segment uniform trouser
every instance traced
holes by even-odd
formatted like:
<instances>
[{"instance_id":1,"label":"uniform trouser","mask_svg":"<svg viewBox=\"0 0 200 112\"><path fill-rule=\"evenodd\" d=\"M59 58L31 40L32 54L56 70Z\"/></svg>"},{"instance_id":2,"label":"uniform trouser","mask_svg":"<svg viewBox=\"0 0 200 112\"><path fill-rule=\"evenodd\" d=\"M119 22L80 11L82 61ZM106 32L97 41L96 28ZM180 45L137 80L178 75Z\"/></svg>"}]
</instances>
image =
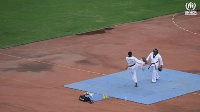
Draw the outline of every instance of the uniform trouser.
<instances>
[{"instance_id":1,"label":"uniform trouser","mask_svg":"<svg viewBox=\"0 0 200 112\"><path fill-rule=\"evenodd\" d=\"M156 79L159 79L160 77L157 70L156 66L151 66L152 72L152 82L156 82Z\"/></svg>"},{"instance_id":2,"label":"uniform trouser","mask_svg":"<svg viewBox=\"0 0 200 112\"><path fill-rule=\"evenodd\" d=\"M137 83L136 68L134 65L133 67L129 67L128 69L132 76L133 81L136 83Z\"/></svg>"}]
</instances>

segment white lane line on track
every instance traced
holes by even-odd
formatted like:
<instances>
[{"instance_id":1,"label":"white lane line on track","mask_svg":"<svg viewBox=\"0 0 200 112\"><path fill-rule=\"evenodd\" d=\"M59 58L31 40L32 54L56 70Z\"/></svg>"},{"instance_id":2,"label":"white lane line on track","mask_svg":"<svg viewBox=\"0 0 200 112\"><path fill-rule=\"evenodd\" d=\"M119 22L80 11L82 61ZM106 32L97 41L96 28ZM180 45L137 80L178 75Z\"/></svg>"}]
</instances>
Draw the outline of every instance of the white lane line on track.
<instances>
[{"instance_id":1,"label":"white lane line on track","mask_svg":"<svg viewBox=\"0 0 200 112\"><path fill-rule=\"evenodd\" d=\"M200 34L195 32L193 32L178 25L175 21L175 17L177 13L175 13L172 18L172 21L174 25L183 30L187 32L191 33L195 35L199 35L200 37Z\"/></svg>"}]
</instances>

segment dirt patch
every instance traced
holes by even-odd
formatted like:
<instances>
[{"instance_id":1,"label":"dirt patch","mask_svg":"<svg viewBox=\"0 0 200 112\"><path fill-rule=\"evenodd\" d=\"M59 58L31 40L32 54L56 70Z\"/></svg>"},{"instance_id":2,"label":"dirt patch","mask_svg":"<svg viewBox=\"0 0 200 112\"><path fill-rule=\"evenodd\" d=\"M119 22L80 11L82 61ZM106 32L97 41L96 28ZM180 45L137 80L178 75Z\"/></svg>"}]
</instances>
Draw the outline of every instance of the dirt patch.
<instances>
[{"instance_id":1,"label":"dirt patch","mask_svg":"<svg viewBox=\"0 0 200 112\"><path fill-rule=\"evenodd\" d=\"M32 63L19 64L17 68L5 68L4 71L10 71L25 72L29 72L27 71L34 72L38 72L47 71L51 71L53 66L52 64L42 63L34 62L30 62Z\"/></svg>"},{"instance_id":2,"label":"dirt patch","mask_svg":"<svg viewBox=\"0 0 200 112\"><path fill-rule=\"evenodd\" d=\"M91 35L102 34L106 33L106 31L114 29L114 28L109 27L107 28L101 29L88 32L80 33L82 34L76 34L81 36L84 35Z\"/></svg>"},{"instance_id":3,"label":"dirt patch","mask_svg":"<svg viewBox=\"0 0 200 112\"><path fill-rule=\"evenodd\" d=\"M94 63L87 60L80 60L75 62L78 64L89 65L98 65Z\"/></svg>"}]
</instances>

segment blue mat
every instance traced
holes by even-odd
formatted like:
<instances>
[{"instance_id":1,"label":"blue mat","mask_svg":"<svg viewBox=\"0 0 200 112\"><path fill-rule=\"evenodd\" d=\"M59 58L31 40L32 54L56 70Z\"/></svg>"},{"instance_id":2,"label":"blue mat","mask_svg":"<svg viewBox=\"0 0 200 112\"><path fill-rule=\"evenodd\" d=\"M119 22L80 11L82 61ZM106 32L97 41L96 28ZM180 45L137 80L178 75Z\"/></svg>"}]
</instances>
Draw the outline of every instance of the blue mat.
<instances>
[{"instance_id":1,"label":"blue mat","mask_svg":"<svg viewBox=\"0 0 200 112\"><path fill-rule=\"evenodd\" d=\"M143 72L139 67L137 70L138 88L134 87L134 84L131 76L128 71L124 71L117 73L112 74L83 81L70 84L63 86L65 87L78 90L87 91L95 93L99 95L100 96L96 97L95 101L103 100L102 95L106 93L110 97L112 97L129 101L131 101L144 104L151 104L165 100L172 98L189 93L200 90L200 75L172 70L168 69L163 69L163 71L158 73L159 74L161 78L156 82L158 83L151 83L151 71L147 69Z\"/></svg>"}]
</instances>

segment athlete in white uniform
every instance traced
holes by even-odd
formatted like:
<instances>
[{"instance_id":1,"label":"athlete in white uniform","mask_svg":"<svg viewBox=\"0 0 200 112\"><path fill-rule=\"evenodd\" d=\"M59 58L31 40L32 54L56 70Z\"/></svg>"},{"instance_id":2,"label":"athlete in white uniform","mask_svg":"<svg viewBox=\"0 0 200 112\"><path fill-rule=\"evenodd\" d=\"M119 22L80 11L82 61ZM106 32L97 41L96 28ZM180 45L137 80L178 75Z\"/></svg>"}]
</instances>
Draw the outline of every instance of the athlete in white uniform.
<instances>
[{"instance_id":1,"label":"athlete in white uniform","mask_svg":"<svg viewBox=\"0 0 200 112\"><path fill-rule=\"evenodd\" d=\"M139 60L135 57L132 56L132 52L130 50L128 53L128 57L126 57L126 60L128 64L128 69L126 70L129 70L132 75L132 78L135 84L135 87L139 86L137 84L137 83L136 68L141 65L144 65L145 63L143 61Z\"/></svg>"},{"instance_id":2,"label":"athlete in white uniform","mask_svg":"<svg viewBox=\"0 0 200 112\"><path fill-rule=\"evenodd\" d=\"M157 49L154 49L153 52L150 53L146 60L149 61L147 60L151 60L151 65L150 63L149 69L151 66L152 72L152 83L156 83L156 79L157 81L160 77L157 71L159 67L161 70L163 66L163 63L161 55L159 54Z\"/></svg>"}]
</instances>

